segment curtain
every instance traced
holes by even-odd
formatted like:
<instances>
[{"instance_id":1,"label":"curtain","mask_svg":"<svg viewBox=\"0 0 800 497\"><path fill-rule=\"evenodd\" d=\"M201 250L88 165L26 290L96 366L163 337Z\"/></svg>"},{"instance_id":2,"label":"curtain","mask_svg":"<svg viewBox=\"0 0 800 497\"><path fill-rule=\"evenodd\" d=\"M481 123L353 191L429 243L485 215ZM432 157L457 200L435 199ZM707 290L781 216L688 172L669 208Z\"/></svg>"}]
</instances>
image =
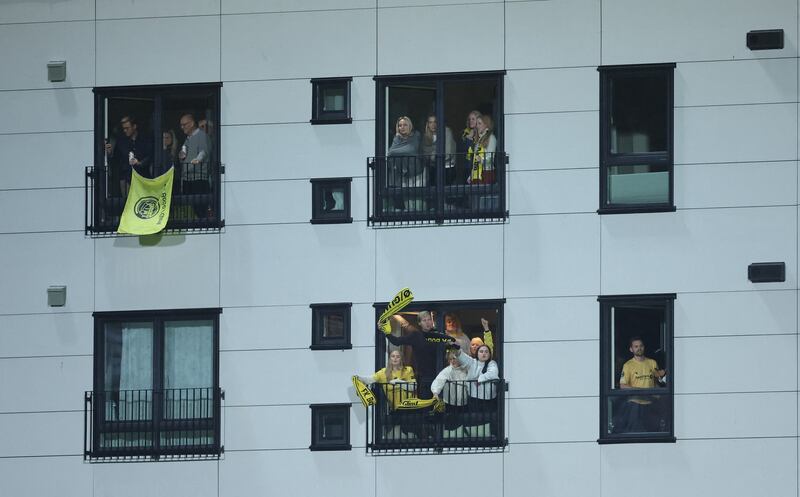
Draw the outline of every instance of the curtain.
<instances>
[{"instance_id":1,"label":"curtain","mask_svg":"<svg viewBox=\"0 0 800 497\"><path fill-rule=\"evenodd\" d=\"M153 377L152 371L153 357L153 331L151 323L110 323L106 330L106 376L105 380L107 415L107 419L113 419L130 421L152 419L152 399Z\"/></svg>"},{"instance_id":2,"label":"curtain","mask_svg":"<svg viewBox=\"0 0 800 497\"><path fill-rule=\"evenodd\" d=\"M208 320L199 320L195 321L169 321L165 323L164 352L164 418L171 419L209 418L213 416L213 323Z\"/></svg>"}]
</instances>

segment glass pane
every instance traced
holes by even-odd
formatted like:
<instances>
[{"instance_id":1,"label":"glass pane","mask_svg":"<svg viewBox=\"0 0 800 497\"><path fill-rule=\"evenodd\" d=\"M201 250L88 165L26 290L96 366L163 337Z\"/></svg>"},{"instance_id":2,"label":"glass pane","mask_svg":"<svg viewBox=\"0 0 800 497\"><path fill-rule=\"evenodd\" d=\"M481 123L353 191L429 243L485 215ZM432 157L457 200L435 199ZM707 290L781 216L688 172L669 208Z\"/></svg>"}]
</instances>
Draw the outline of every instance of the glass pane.
<instances>
[{"instance_id":1,"label":"glass pane","mask_svg":"<svg viewBox=\"0 0 800 497\"><path fill-rule=\"evenodd\" d=\"M629 204L669 203L669 168L665 165L644 165L607 166L607 181L608 203L616 205Z\"/></svg>"},{"instance_id":2,"label":"glass pane","mask_svg":"<svg viewBox=\"0 0 800 497\"><path fill-rule=\"evenodd\" d=\"M670 411L671 395L642 395L627 397L609 397L608 402L608 422L607 433L612 434L654 433L667 432L671 431L671 418Z\"/></svg>"},{"instance_id":3,"label":"glass pane","mask_svg":"<svg viewBox=\"0 0 800 497\"><path fill-rule=\"evenodd\" d=\"M131 96L107 98L105 104L105 127L104 131L105 151L105 164L108 169L105 190L108 197L126 198L130 185L131 171L136 170L141 176L153 177L153 166L155 158L154 143L155 125L153 121L155 105L154 98Z\"/></svg>"},{"instance_id":4,"label":"glass pane","mask_svg":"<svg viewBox=\"0 0 800 497\"><path fill-rule=\"evenodd\" d=\"M344 318L343 314L330 312L325 314L322 316L323 338L340 338L344 337Z\"/></svg>"},{"instance_id":5,"label":"glass pane","mask_svg":"<svg viewBox=\"0 0 800 497\"><path fill-rule=\"evenodd\" d=\"M664 368L668 361L665 334L665 307L661 305L627 305L612 307L612 316L613 370L611 376L614 382L612 388L655 388L665 385L668 380L668 375Z\"/></svg>"},{"instance_id":6,"label":"glass pane","mask_svg":"<svg viewBox=\"0 0 800 497\"><path fill-rule=\"evenodd\" d=\"M446 143L441 153L457 154L445 162L446 172L446 183L451 185L468 183L483 184L495 183L495 160L494 155L497 150L497 141L501 131L497 110L497 83L493 80L487 81L463 81L446 83L444 98L444 128L453 132L455 141L454 150L448 152Z\"/></svg>"},{"instance_id":7,"label":"glass pane","mask_svg":"<svg viewBox=\"0 0 800 497\"><path fill-rule=\"evenodd\" d=\"M664 152L667 148L667 120L668 84L664 73L657 74L641 74L612 76L610 83L611 97L610 152L619 154L630 153Z\"/></svg>"},{"instance_id":8,"label":"glass pane","mask_svg":"<svg viewBox=\"0 0 800 497\"><path fill-rule=\"evenodd\" d=\"M209 320L199 320L195 321L171 321L165 323L164 352L164 418L207 418L213 416L213 369L214 361L213 338L213 323Z\"/></svg>"},{"instance_id":9,"label":"glass pane","mask_svg":"<svg viewBox=\"0 0 800 497\"><path fill-rule=\"evenodd\" d=\"M345 111L345 101L346 91L345 87L339 86L322 87L322 110L325 112L341 112Z\"/></svg>"},{"instance_id":10,"label":"glass pane","mask_svg":"<svg viewBox=\"0 0 800 497\"><path fill-rule=\"evenodd\" d=\"M322 208L323 212L343 212L345 209L345 188L341 186L322 187L322 201L323 203Z\"/></svg>"},{"instance_id":11,"label":"glass pane","mask_svg":"<svg viewBox=\"0 0 800 497\"><path fill-rule=\"evenodd\" d=\"M152 323L122 322L106 323L104 337L104 386L103 399L105 420L136 420L151 419L152 413L153 366L153 334Z\"/></svg>"},{"instance_id":12,"label":"glass pane","mask_svg":"<svg viewBox=\"0 0 800 497\"><path fill-rule=\"evenodd\" d=\"M344 439L345 435L345 421L342 414L337 413L335 414L323 414L321 417L321 439L328 441L340 441Z\"/></svg>"}]
</instances>

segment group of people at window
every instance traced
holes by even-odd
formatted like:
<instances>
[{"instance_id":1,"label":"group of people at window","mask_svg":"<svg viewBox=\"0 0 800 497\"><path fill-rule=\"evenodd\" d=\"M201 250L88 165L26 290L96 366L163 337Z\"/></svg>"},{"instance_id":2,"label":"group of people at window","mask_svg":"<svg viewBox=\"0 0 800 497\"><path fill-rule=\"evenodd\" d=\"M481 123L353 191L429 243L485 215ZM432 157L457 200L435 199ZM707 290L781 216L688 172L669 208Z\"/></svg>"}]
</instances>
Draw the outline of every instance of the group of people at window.
<instances>
[{"instance_id":1,"label":"group of people at window","mask_svg":"<svg viewBox=\"0 0 800 497\"><path fill-rule=\"evenodd\" d=\"M152 134L143 132L136 118L131 115L126 115L121 118L119 125L120 134L106 139L105 152L108 164L112 172L119 179L120 197L126 197L129 189L133 170L143 177L152 178L165 172L171 167L175 167L175 178L173 184L173 192L187 194L203 194L211 192L210 169L213 144L209 131L211 124L207 119L196 120L194 113L185 113L180 116L179 124L183 141L179 144L178 134L171 128L162 132L161 154L156 156Z\"/></svg>"},{"instance_id":2,"label":"group of people at window","mask_svg":"<svg viewBox=\"0 0 800 497\"><path fill-rule=\"evenodd\" d=\"M387 152L387 186L420 187L435 184L437 175L437 152L443 151L444 180L446 185L481 184L491 184L495 182L497 140L494 133L494 123L490 115L474 110L468 114L465 127L457 142L450 128L446 127L442 130L435 114L427 115L422 132L415 129L412 119L406 116L399 117L395 124L395 134Z\"/></svg>"},{"instance_id":3,"label":"group of people at window","mask_svg":"<svg viewBox=\"0 0 800 497\"><path fill-rule=\"evenodd\" d=\"M443 424L442 437L456 439L497 436L497 398L500 379L498 364L494 359L494 343L488 320L481 318L483 336L470 337L462 329L459 317L453 312L444 315L445 334L436 333L433 314L429 311L420 311L417 316L417 324L412 324L400 315L391 317L403 331L403 335L386 335L390 345L387 365L363 381L367 383L378 383L385 396L388 412L392 413L400 402L411 397L426 399L437 398L445 403L445 411L442 418L424 419L433 413L415 411L404 419L401 415L398 423L390 423L386 428L394 433L394 439L411 434L418 436L431 436L430 428L440 420ZM411 349L411 364L406 364L403 359L405 346ZM439 370L440 359L446 356L447 366ZM396 433L397 428L402 435Z\"/></svg>"}]
</instances>

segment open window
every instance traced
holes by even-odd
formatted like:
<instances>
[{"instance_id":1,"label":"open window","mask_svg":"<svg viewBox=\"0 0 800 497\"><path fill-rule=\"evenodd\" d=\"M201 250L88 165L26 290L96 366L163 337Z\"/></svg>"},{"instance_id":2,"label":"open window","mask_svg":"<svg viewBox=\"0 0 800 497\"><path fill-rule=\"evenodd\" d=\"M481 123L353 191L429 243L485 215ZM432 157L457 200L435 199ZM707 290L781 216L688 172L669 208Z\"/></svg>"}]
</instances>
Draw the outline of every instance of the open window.
<instances>
[{"instance_id":1,"label":"open window","mask_svg":"<svg viewBox=\"0 0 800 497\"><path fill-rule=\"evenodd\" d=\"M599 213L613 213L674 211L673 172L673 112L674 90L673 75L675 64L667 64L600 67L600 200Z\"/></svg>"},{"instance_id":2,"label":"open window","mask_svg":"<svg viewBox=\"0 0 800 497\"><path fill-rule=\"evenodd\" d=\"M376 119L376 156L368 160L372 190L370 222L377 223L412 222L416 223L497 220L505 219L505 168L503 106L503 72L376 77L377 106Z\"/></svg>"},{"instance_id":3,"label":"open window","mask_svg":"<svg viewBox=\"0 0 800 497\"><path fill-rule=\"evenodd\" d=\"M600 298L600 344L601 348L600 365L600 443L653 441L660 442L674 442L673 414L674 410L673 309L675 294L606 296Z\"/></svg>"}]
</instances>

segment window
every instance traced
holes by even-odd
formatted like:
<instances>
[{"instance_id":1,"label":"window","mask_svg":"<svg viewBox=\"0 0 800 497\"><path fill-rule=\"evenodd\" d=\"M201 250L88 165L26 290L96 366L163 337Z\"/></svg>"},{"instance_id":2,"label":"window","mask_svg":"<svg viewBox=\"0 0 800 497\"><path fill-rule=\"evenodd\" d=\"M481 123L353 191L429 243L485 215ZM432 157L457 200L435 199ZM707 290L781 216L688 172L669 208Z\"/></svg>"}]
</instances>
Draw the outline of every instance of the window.
<instances>
[{"instance_id":1,"label":"window","mask_svg":"<svg viewBox=\"0 0 800 497\"><path fill-rule=\"evenodd\" d=\"M351 450L349 425L351 404L316 404L310 406L312 413L312 429L310 450L314 451L329 450Z\"/></svg>"},{"instance_id":2,"label":"window","mask_svg":"<svg viewBox=\"0 0 800 497\"><path fill-rule=\"evenodd\" d=\"M336 303L334 304L311 304L312 314L312 343L309 349L316 350L352 349L351 338L350 321L351 303Z\"/></svg>"},{"instance_id":3,"label":"window","mask_svg":"<svg viewBox=\"0 0 800 497\"><path fill-rule=\"evenodd\" d=\"M377 333L374 382L372 386L378 403L369 410L368 418L373 425L369 430L368 450L375 452L404 450L415 451L474 451L500 450L508 443L505 434L505 393L507 384L503 378L503 300L450 302L415 302L389 318L391 335ZM463 355L472 357L480 352L479 345L488 344L494 366L485 368L492 377L480 382L467 376L466 369L462 374L443 372L448 366L448 342L459 347ZM406 410L397 408L408 398L431 399L435 393L444 401L444 415L432 415L430 408ZM402 366L403 376L385 372L398 364ZM376 321L386 307L386 303L376 304ZM389 375L395 380L402 379L405 383L390 383Z\"/></svg>"},{"instance_id":4,"label":"window","mask_svg":"<svg viewBox=\"0 0 800 497\"><path fill-rule=\"evenodd\" d=\"M599 213L619 213L665 211L674 211L673 172L673 75L675 64L600 67L600 204Z\"/></svg>"},{"instance_id":5,"label":"window","mask_svg":"<svg viewBox=\"0 0 800 497\"><path fill-rule=\"evenodd\" d=\"M175 168L168 230L221 229L221 175L223 171L220 161L220 83L158 86L95 88L94 166L87 171L87 233L103 233L116 231L130 186L132 170L149 179Z\"/></svg>"},{"instance_id":6,"label":"window","mask_svg":"<svg viewBox=\"0 0 800 497\"><path fill-rule=\"evenodd\" d=\"M312 218L310 222L314 224L352 223L350 200L350 195L352 178L328 178L324 179L311 179L312 189Z\"/></svg>"},{"instance_id":7,"label":"window","mask_svg":"<svg viewBox=\"0 0 800 497\"><path fill-rule=\"evenodd\" d=\"M376 77L376 156L368 159L371 187L374 193L370 198L370 222L374 224L500 221L505 220L505 168L503 106L503 72Z\"/></svg>"},{"instance_id":8,"label":"window","mask_svg":"<svg viewBox=\"0 0 800 497\"><path fill-rule=\"evenodd\" d=\"M311 124L346 124L352 122L350 102L350 89L352 78L320 78L311 80L313 90L312 91L313 100Z\"/></svg>"},{"instance_id":9,"label":"window","mask_svg":"<svg viewBox=\"0 0 800 497\"><path fill-rule=\"evenodd\" d=\"M87 455L91 458L116 457L217 456L221 453L220 424L221 393L218 380L219 324L220 309L173 311L145 311L110 313L95 313L94 389L87 393L87 419L92 420L88 431Z\"/></svg>"},{"instance_id":10,"label":"window","mask_svg":"<svg viewBox=\"0 0 800 497\"><path fill-rule=\"evenodd\" d=\"M673 307L675 294L652 295L599 296L601 321L600 326L600 443L655 441L660 442L674 442L673 413L674 369L673 352Z\"/></svg>"}]
</instances>

